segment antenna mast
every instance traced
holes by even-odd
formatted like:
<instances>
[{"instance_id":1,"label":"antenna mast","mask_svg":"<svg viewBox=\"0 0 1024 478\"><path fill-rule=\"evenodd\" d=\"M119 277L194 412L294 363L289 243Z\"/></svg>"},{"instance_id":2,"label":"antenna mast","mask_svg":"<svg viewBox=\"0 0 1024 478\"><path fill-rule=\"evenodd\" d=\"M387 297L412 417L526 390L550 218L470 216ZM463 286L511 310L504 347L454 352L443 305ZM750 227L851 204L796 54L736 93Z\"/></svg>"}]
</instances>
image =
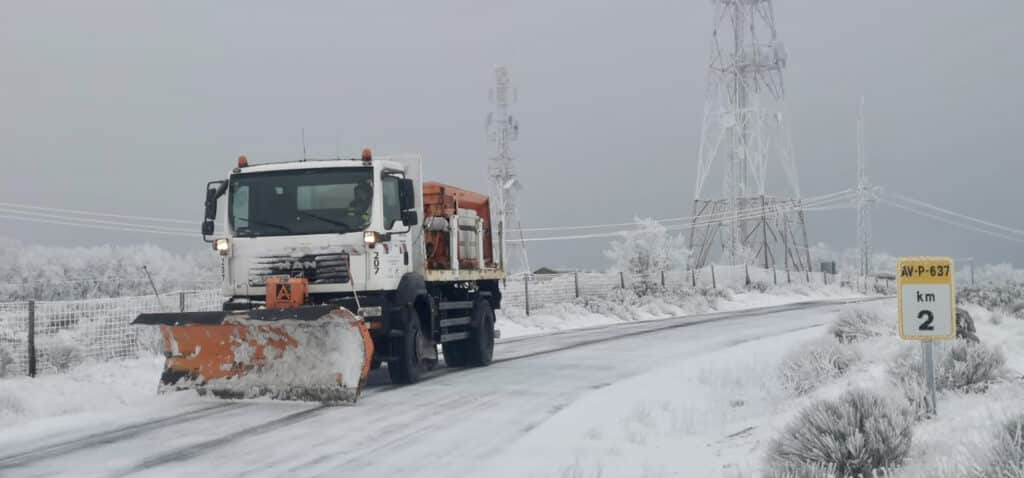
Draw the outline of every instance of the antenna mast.
<instances>
[{"instance_id":1,"label":"antenna mast","mask_svg":"<svg viewBox=\"0 0 1024 478\"><path fill-rule=\"evenodd\" d=\"M496 143L496 155L490 159L489 172L497 201L497 234L499 238L499 255L502 266L510 273L526 273L530 271L525 243L520 230L518 236L518 240L509 240L510 231L509 224L513 224L517 229L521 229L517 203L517 198L522 186L515 172L514 159L511 149L511 142L518 139L519 123L509 112L509 105L516 102L517 93L511 84L507 68L498 65L495 69L496 86L489 92L493 108L487 119L487 135L490 142Z\"/></svg>"},{"instance_id":2,"label":"antenna mast","mask_svg":"<svg viewBox=\"0 0 1024 478\"><path fill-rule=\"evenodd\" d=\"M867 278L871 272L870 264L872 251L871 246L872 239L871 208L874 202L874 190L871 186L866 175L865 146L864 98L862 95L859 105L859 114L857 124L857 184L856 189L857 213L858 257L858 275L863 279L865 289L867 285Z\"/></svg>"}]
</instances>

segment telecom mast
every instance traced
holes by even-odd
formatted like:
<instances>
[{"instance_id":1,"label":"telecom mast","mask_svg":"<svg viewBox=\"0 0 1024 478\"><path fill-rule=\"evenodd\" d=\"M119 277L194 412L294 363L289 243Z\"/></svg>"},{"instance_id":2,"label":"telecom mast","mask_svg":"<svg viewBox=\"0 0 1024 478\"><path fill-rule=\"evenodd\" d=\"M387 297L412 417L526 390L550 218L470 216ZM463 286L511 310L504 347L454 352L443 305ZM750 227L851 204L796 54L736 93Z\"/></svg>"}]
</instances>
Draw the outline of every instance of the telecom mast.
<instances>
[{"instance_id":1,"label":"telecom mast","mask_svg":"<svg viewBox=\"0 0 1024 478\"><path fill-rule=\"evenodd\" d=\"M786 50L777 37L772 0L714 0L714 25L696 183L693 220L690 238L692 251L691 266L699 268L705 266L718 244L722 260L732 264L750 264L770 268L782 266L787 270L805 271L811 269L804 215L801 203L796 164L793 157L790 136L785 115L783 72L787 62ZM769 195L769 163L780 165L789 188L786 197ZM705 187L713 172L721 177L722 190L708 195Z\"/></svg>"},{"instance_id":2,"label":"telecom mast","mask_svg":"<svg viewBox=\"0 0 1024 478\"><path fill-rule=\"evenodd\" d=\"M864 99L862 96L859 106L859 113L857 125L857 184L856 188L857 214L857 231L859 248L858 267L858 274L864 280L865 288L868 276L871 272L870 262L872 253L871 246L872 237L871 222L871 208L874 202L874 190L870 185L866 173L864 145Z\"/></svg>"},{"instance_id":3,"label":"telecom mast","mask_svg":"<svg viewBox=\"0 0 1024 478\"><path fill-rule=\"evenodd\" d=\"M495 69L496 87L489 92L494 111L487 115L487 134L490 141L496 143L496 155L490 159L489 173L493 184L498 219L496 230L499 240L499 256L502 264L508 273L530 273L526 249L521 230L517 204L517 198L522 186L515 172L514 159L511 149L511 142L518 139L519 123L509 112L509 105L516 102L516 90L512 87L507 68L498 65Z\"/></svg>"}]
</instances>

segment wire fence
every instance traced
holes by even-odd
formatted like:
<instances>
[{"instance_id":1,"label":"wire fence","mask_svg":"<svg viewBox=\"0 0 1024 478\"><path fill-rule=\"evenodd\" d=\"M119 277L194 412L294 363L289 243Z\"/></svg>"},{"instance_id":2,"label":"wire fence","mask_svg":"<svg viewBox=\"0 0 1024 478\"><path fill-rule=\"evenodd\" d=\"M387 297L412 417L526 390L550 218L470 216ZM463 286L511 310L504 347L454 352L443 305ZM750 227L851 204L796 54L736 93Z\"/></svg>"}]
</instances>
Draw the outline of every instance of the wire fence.
<instances>
[{"instance_id":1,"label":"wire fence","mask_svg":"<svg viewBox=\"0 0 1024 478\"><path fill-rule=\"evenodd\" d=\"M110 361L137 356L141 352L161 352L159 331L154 327L136 327L129 324L140 313L220 310L224 298L219 290L192 290L164 294L159 297L148 296L85 300L0 302L0 377L62 372L83 361ZM614 299L622 290L683 289L764 289L772 285L801 284L816 286L837 284L879 291L890 288L889 280L869 279L869 283L850 285L841 276L820 272L799 272L741 266L713 266L691 271L672 271L642 275L580 272L511 276L502 283L502 307L523 310L527 315L546 306L568 302L581 298Z\"/></svg>"},{"instance_id":2,"label":"wire fence","mask_svg":"<svg viewBox=\"0 0 1024 478\"><path fill-rule=\"evenodd\" d=\"M774 270L739 265L735 266L713 266L687 271L669 271L640 275L618 272L603 273L579 272L509 276L502 284L502 306L509 308L522 308L527 315L546 306L573 301L578 298L609 298L616 290L687 289L734 289L753 288L764 289L773 285L800 284L816 286L840 285L872 292L884 292L894 286L894 282L888 279L871 277L865 281L849 280L840 275L821 272Z\"/></svg>"},{"instance_id":3,"label":"wire fence","mask_svg":"<svg viewBox=\"0 0 1024 478\"><path fill-rule=\"evenodd\" d=\"M219 290L183 291L156 296L129 297L68 301L35 301L0 303L0 376L33 375L60 372L84 361L109 361L137 356L142 351L158 352L160 348L159 332L154 327L133 327L129 323L142 313L158 312L219 310L223 301Z\"/></svg>"}]
</instances>

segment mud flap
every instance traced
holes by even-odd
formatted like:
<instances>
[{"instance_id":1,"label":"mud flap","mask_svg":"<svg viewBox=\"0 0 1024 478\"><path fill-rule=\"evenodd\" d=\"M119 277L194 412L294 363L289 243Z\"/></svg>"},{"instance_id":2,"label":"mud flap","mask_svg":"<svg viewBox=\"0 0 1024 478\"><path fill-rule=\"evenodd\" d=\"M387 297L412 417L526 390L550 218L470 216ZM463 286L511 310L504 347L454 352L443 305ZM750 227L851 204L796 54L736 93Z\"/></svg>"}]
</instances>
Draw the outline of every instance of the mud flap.
<instances>
[{"instance_id":1,"label":"mud flap","mask_svg":"<svg viewBox=\"0 0 1024 478\"><path fill-rule=\"evenodd\" d=\"M316 401L331 404L355 403L366 381L373 354L373 343L365 323L348 310L311 307L277 311L270 310L230 313L143 314L134 323L159 325L165 348L166 362L160 388L161 392L190 389L227 398L253 398L263 396L284 400Z\"/></svg>"}]
</instances>

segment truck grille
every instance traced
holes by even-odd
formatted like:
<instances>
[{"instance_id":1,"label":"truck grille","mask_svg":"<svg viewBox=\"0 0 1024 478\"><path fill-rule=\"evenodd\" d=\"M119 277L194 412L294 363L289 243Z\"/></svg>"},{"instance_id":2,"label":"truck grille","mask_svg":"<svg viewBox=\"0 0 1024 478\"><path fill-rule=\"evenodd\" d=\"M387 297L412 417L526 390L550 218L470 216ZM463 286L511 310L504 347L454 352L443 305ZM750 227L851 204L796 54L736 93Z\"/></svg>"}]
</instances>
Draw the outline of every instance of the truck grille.
<instances>
[{"instance_id":1,"label":"truck grille","mask_svg":"<svg viewBox=\"0 0 1024 478\"><path fill-rule=\"evenodd\" d=\"M349 266L349 256L347 253L317 254L298 257L286 256L267 256L255 258L249 273L249 286L264 286L268 277L284 277L307 278L310 284L337 284L346 283L350 281Z\"/></svg>"}]
</instances>

